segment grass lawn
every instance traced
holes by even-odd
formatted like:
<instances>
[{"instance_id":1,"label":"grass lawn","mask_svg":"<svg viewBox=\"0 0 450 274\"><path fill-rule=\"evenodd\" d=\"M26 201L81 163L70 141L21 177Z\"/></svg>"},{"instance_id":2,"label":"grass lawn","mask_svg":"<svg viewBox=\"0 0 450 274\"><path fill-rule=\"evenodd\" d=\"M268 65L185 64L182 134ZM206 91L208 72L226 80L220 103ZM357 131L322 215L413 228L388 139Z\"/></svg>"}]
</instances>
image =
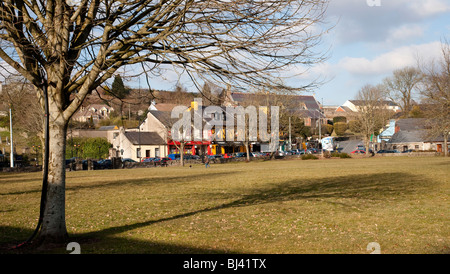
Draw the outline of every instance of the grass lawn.
<instances>
[{"instance_id":1,"label":"grass lawn","mask_svg":"<svg viewBox=\"0 0 450 274\"><path fill-rule=\"evenodd\" d=\"M244 163L213 164L207 169L203 166L113 170L67 172L66 211L67 229L73 241L80 242L82 253L251 253L280 254L319 253L370 253L365 249L370 242L380 243L382 253L450 253L450 159L441 157L376 157L366 159L284 160ZM40 197L41 173L16 174L0 173L0 241L1 253L9 253L3 247L25 240L32 232L37 222ZM56 252L66 253L65 248Z\"/></svg>"}]
</instances>

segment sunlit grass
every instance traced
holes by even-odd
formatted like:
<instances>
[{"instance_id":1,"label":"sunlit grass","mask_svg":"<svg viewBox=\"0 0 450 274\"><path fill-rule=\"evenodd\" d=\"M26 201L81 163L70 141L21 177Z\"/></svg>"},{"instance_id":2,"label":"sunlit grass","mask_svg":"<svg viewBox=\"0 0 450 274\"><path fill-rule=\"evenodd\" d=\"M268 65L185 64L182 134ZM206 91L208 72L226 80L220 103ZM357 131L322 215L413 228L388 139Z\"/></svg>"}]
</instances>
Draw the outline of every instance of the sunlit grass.
<instances>
[{"instance_id":1,"label":"sunlit grass","mask_svg":"<svg viewBox=\"0 0 450 274\"><path fill-rule=\"evenodd\" d=\"M369 253L366 249L368 242L379 242L382 253L448 253L450 241L449 185L450 160L440 157L419 158L394 157L390 158L273 161L232 164L213 164L208 170L204 166L134 169L67 172L66 221L70 236L81 243L82 253ZM0 174L0 244L19 242L29 236L37 223L40 196L41 174L4 174Z\"/></svg>"}]
</instances>

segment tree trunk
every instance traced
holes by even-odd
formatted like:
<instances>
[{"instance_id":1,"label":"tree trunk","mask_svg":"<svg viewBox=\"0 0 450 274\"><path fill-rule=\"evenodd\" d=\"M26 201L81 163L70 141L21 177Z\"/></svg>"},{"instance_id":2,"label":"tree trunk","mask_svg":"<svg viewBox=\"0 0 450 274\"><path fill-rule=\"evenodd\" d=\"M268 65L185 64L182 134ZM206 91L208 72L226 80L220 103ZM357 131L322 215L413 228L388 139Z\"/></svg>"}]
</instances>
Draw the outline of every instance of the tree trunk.
<instances>
[{"instance_id":1,"label":"tree trunk","mask_svg":"<svg viewBox=\"0 0 450 274\"><path fill-rule=\"evenodd\" d=\"M181 141L180 144L180 162L181 166L185 167L184 166L184 148L185 144L184 141Z\"/></svg>"},{"instance_id":2,"label":"tree trunk","mask_svg":"<svg viewBox=\"0 0 450 274\"><path fill-rule=\"evenodd\" d=\"M52 122L49 127L49 147L48 180L47 195L41 230L38 239L42 244L61 243L66 241L68 236L65 219L65 151L66 143L67 123L60 123Z\"/></svg>"},{"instance_id":3,"label":"tree trunk","mask_svg":"<svg viewBox=\"0 0 450 274\"><path fill-rule=\"evenodd\" d=\"M448 157L448 134L449 134L448 132L444 132L444 142L443 146L444 154L445 157Z\"/></svg>"},{"instance_id":4,"label":"tree trunk","mask_svg":"<svg viewBox=\"0 0 450 274\"><path fill-rule=\"evenodd\" d=\"M365 145L366 153L364 155L365 157L369 157L370 155L370 137L366 137L365 140Z\"/></svg>"},{"instance_id":5,"label":"tree trunk","mask_svg":"<svg viewBox=\"0 0 450 274\"><path fill-rule=\"evenodd\" d=\"M250 160L249 151L249 146L248 142L244 142L246 153L247 162L251 161Z\"/></svg>"}]
</instances>

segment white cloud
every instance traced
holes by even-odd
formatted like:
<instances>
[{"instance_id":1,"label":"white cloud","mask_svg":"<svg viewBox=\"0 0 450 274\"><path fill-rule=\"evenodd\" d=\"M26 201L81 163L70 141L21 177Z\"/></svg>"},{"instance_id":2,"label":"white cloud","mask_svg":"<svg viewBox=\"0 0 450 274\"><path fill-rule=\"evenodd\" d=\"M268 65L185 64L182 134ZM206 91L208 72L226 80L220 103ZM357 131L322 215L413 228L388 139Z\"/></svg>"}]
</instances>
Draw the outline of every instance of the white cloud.
<instances>
[{"instance_id":1,"label":"white cloud","mask_svg":"<svg viewBox=\"0 0 450 274\"><path fill-rule=\"evenodd\" d=\"M400 27L390 29L389 32L388 36L386 40L387 43L403 42L416 38L422 37L424 34L425 30L425 26L417 24L405 24L405 25L398 26Z\"/></svg>"},{"instance_id":2,"label":"white cloud","mask_svg":"<svg viewBox=\"0 0 450 274\"><path fill-rule=\"evenodd\" d=\"M391 51L380 55L372 59L351 57L345 57L339 61L338 66L351 73L357 75L379 75L389 73L396 69L398 69L407 66L416 66L419 59L428 60L438 58L440 54L441 45L439 41L425 44L406 46L397 48Z\"/></svg>"},{"instance_id":3,"label":"white cloud","mask_svg":"<svg viewBox=\"0 0 450 274\"><path fill-rule=\"evenodd\" d=\"M434 15L450 11L450 3L447 2L449 1L439 0L422 0L420 1L409 1L410 3L410 9L422 17L427 17L434 16Z\"/></svg>"},{"instance_id":4,"label":"white cloud","mask_svg":"<svg viewBox=\"0 0 450 274\"><path fill-rule=\"evenodd\" d=\"M418 37L425 32L427 23L438 16L450 12L450 1L446 0L397 0L393 1L381 0L381 6L370 7L365 0L331 0L327 13L331 21L338 22L335 30L337 39L340 44L346 44L356 42L376 42L387 41L393 42L393 34L400 34L409 38ZM413 30L419 30L415 34ZM401 41L400 37L395 41ZM402 30L407 32L400 33ZM415 28L411 29L412 25Z\"/></svg>"}]
</instances>

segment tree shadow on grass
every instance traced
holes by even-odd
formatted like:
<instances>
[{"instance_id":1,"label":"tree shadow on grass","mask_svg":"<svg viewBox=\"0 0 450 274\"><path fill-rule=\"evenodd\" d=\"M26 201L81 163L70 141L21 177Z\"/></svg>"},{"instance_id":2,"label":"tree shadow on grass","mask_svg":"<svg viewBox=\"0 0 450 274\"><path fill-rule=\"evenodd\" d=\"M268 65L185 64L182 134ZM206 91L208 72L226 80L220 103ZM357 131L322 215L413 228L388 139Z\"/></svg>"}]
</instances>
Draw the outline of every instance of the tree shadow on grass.
<instances>
[{"instance_id":1,"label":"tree shadow on grass","mask_svg":"<svg viewBox=\"0 0 450 274\"><path fill-rule=\"evenodd\" d=\"M426 191L431 182L425 182L417 176L413 176L403 173L382 173L382 174L330 177L314 180L295 180L272 184L268 187L254 190L247 194L243 194L235 195L239 198L231 202L218 205L155 220L151 220L115 227L113 227L83 235L85 237L99 238L108 237L128 231L152 225L158 223L189 217L195 215L207 212L230 208L235 208L286 201L310 199L327 199L332 202L340 198L350 198L382 201L388 199L405 197L410 194L422 191ZM228 199L230 194L223 194ZM214 193L215 197L222 194ZM207 192L199 195L209 195Z\"/></svg>"},{"instance_id":2,"label":"tree shadow on grass","mask_svg":"<svg viewBox=\"0 0 450 274\"><path fill-rule=\"evenodd\" d=\"M66 182L66 191L75 191L87 189L95 189L113 187L128 185L137 185L135 186L145 185L164 184L181 183L198 182L203 180L201 179L207 179L212 177L210 176L221 176L236 175L235 171L231 172L201 173L200 174L181 176L172 176L162 177L152 178L154 177L147 178L137 179L115 180L110 182L100 181L88 183L87 184L79 183L76 186ZM0 196L17 195L35 193L40 193L42 190L40 185L35 185L40 187L28 190L8 192L4 193L0 193ZM33 181L40 182L34 179Z\"/></svg>"},{"instance_id":3,"label":"tree shadow on grass","mask_svg":"<svg viewBox=\"0 0 450 274\"><path fill-rule=\"evenodd\" d=\"M99 238L92 237L89 234L72 236L67 243L63 243L58 245L47 246L43 248L32 244L17 247L20 243L16 239L26 239L32 234L33 230L14 227L4 226L0 226L0 232L3 236L0 240L0 254L70 254L73 250L66 250L68 242L74 242L80 244L81 254L112 254L116 253L125 254L237 254L237 252L210 248L199 248L186 245L165 243L124 238L111 236Z\"/></svg>"},{"instance_id":4,"label":"tree shadow on grass","mask_svg":"<svg viewBox=\"0 0 450 274\"><path fill-rule=\"evenodd\" d=\"M76 239L88 242L95 239L102 242L110 242L116 245L125 245L130 246L131 253L176 253L180 254L193 253L234 253L229 251L212 249L200 249L187 246L169 245L138 240L121 238L115 235L128 231L149 226L158 223L184 218L203 213L224 209L245 207L278 202L299 200L324 199L332 203L341 203L336 199L349 198L383 202L392 199L404 199L413 194L428 191L434 182L424 182L421 177L403 173L377 173L379 174L342 176L303 180L299 179L281 182L276 182L257 189L253 188L247 193L237 193L234 201L218 204L216 206L208 207L156 220L151 220L109 228L98 231L76 235ZM223 194L223 199L229 199L234 195L229 193L201 193L197 195L212 195L216 198ZM136 184L148 183L148 180L138 180Z\"/></svg>"}]
</instances>

